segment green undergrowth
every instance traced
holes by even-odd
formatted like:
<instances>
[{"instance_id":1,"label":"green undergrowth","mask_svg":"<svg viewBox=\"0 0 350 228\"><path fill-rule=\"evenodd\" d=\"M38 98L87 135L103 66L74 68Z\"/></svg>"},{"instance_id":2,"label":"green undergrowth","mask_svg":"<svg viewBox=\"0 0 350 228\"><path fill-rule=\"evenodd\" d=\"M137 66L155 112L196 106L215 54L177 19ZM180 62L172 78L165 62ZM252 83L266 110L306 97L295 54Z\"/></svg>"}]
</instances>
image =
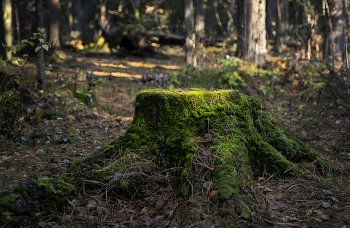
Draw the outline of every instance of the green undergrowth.
<instances>
[{"instance_id":1,"label":"green undergrowth","mask_svg":"<svg viewBox=\"0 0 350 228\"><path fill-rule=\"evenodd\" d=\"M227 89L237 89L245 93L248 86L256 85L259 90L265 95L269 95L271 99L276 91L284 92L283 88L274 82L279 81L278 73L279 69L275 68L271 70L266 70L256 69L252 63L243 61L243 60L233 56L227 58L219 60L213 69L205 67L194 67L191 65L186 64L179 70L173 73L170 78L169 83L169 88L175 88L182 87L180 88L193 87L200 87L208 89L214 88Z\"/></svg>"},{"instance_id":2,"label":"green undergrowth","mask_svg":"<svg viewBox=\"0 0 350 228\"><path fill-rule=\"evenodd\" d=\"M16 187L12 194L6 192L2 194L0 202L0 212L3 214L7 213L18 214L22 213L23 214L33 215L35 213L39 211L44 211L48 213L55 211L62 211L64 206L67 204L67 199L77 194L76 189L73 185L68 184L63 181L63 179L55 179L44 176L20 186Z\"/></svg>"}]
</instances>

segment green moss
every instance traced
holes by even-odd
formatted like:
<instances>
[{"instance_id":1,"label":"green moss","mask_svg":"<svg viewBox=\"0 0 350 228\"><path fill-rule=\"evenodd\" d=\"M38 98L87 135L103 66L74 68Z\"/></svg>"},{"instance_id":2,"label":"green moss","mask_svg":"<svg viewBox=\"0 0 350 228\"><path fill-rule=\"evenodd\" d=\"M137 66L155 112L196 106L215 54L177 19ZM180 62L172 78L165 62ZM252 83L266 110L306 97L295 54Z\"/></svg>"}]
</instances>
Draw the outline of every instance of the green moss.
<instances>
[{"instance_id":1,"label":"green moss","mask_svg":"<svg viewBox=\"0 0 350 228\"><path fill-rule=\"evenodd\" d=\"M15 200L21 195L13 193L12 194L6 193L5 193L0 196L1 200L0 201L0 211L1 215L4 215L10 213L19 214L22 210L22 208L14 205Z\"/></svg>"},{"instance_id":2,"label":"green moss","mask_svg":"<svg viewBox=\"0 0 350 228\"><path fill-rule=\"evenodd\" d=\"M322 182L326 184L328 184L332 186L334 186L331 188L335 188L333 187L336 186L340 188L344 188L346 186L343 182L336 180L332 178L330 179L323 179Z\"/></svg>"},{"instance_id":3,"label":"green moss","mask_svg":"<svg viewBox=\"0 0 350 228\"><path fill-rule=\"evenodd\" d=\"M41 186L45 187L45 190L44 203L43 203L45 210L50 211L60 210L65 206L67 202L66 198L69 197L74 196L76 193L76 189L72 186L67 184L61 179L57 179L55 180L51 178L43 176L33 181L39 186ZM39 196L37 197L41 197L43 196Z\"/></svg>"}]
</instances>

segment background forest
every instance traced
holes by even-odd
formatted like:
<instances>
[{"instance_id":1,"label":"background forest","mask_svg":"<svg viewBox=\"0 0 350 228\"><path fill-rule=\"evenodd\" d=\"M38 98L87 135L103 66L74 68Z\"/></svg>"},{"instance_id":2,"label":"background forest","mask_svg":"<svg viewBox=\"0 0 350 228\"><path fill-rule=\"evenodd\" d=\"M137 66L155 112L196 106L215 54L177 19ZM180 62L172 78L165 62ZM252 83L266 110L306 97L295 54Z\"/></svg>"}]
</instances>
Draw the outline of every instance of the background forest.
<instances>
[{"instance_id":1,"label":"background forest","mask_svg":"<svg viewBox=\"0 0 350 228\"><path fill-rule=\"evenodd\" d=\"M0 183L0 227L252 227L348 227L350 223L350 180L350 84L348 35L350 30L350 0L88 0L2 0L0 24ZM237 89L243 94L255 97L286 132L330 159L343 172L320 177L315 168L309 172L308 178L288 177L266 172L254 178L256 185L241 192L242 197L251 199L244 209L235 207L234 212L227 209L236 203L232 199L224 203L217 198L218 192L211 190L211 182L199 183L200 176L210 176L208 170L196 167L197 172L187 178L189 183L202 189L200 193L187 197L180 194L179 175L176 170L152 170L142 177L151 181L146 198L139 197L137 188L132 194L104 195L105 186L96 192L83 189L76 197L64 200L66 204L64 208L48 211L39 206L34 210L25 209L17 214L4 209L10 200L10 193L18 191L18 186L32 186L33 180L43 177L54 179L67 171L77 160L87 157L125 133L133 120L135 99L138 92L153 88L175 89L198 88L208 91L219 89ZM135 173L142 173L137 167L157 161L142 161L127 168L123 174L131 184L136 178ZM34 204L30 197L16 203L23 207ZM40 184L32 190L39 196L43 191ZM250 212L245 216L236 216L245 210ZM112 177L121 183L119 175ZM98 184L87 180L86 184Z\"/></svg>"}]
</instances>

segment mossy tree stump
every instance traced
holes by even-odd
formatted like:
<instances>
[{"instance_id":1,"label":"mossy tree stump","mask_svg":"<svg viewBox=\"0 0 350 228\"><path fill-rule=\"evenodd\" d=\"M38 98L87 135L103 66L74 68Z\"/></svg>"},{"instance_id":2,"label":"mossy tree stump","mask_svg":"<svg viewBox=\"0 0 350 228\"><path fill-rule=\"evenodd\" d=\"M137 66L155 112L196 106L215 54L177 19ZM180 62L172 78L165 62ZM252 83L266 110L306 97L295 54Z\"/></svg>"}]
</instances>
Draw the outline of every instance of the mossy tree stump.
<instances>
[{"instance_id":1,"label":"mossy tree stump","mask_svg":"<svg viewBox=\"0 0 350 228\"><path fill-rule=\"evenodd\" d=\"M74 165L71 169L71 173L85 173L93 167L87 164L100 162L101 172L96 171L93 178L100 179L107 173L111 174L121 171L126 164L131 164L136 154L145 159L152 160L163 169L168 169L172 167L183 167L180 180L184 179L191 171L192 159L196 154L203 157L203 166L212 171L213 188L220 191L220 196L227 198L237 193L245 185L250 187L254 178L266 172L271 174L276 173L286 176L303 176L308 175L308 169L303 165L317 160L312 168L325 168L327 159L290 136L283 130L279 126L262 107L257 98L241 95L238 91L232 90L204 91L200 89L180 90L167 90L157 89L142 91L137 95L135 103L135 114L131 125L127 132L109 145L105 149ZM124 154L121 158L106 167L102 164L103 160L116 158L116 154Z\"/></svg>"},{"instance_id":2,"label":"mossy tree stump","mask_svg":"<svg viewBox=\"0 0 350 228\"><path fill-rule=\"evenodd\" d=\"M77 191L81 186L82 181L88 180L84 186L91 189L99 187L93 182L114 183L115 188L134 197L136 192L145 184L145 178L141 178L131 185L126 181L119 181L119 173L123 174L127 166L140 161L152 161L162 169L180 168L180 186L187 186L186 178L193 173L196 165L204 167L209 171L212 182L211 190L219 190L219 197L225 199L239 194L241 189L250 189L254 179L266 172L271 174L276 173L286 176L305 176L312 172L309 168L324 170L328 163L327 159L290 136L283 130L279 126L262 107L257 98L241 95L238 91L232 90L204 91L200 89L180 90L165 90L157 89L142 91L137 95L135 103L135 113L131 126L126 132L104 148L88 157L78 160L61 179L53 181L47 191L58 191L56 182L60 181L65 188L75 185ZM143 172L152 169L151 163L141 163ZM207 176L197 180L202 188L203 182L208 181ZM25 194L23 189L17 189L16 194ZM7 196L8 201L13 201L15 197ZM68 196L63 194L57 201ZM306 166L311 162L315 162L310 166ZM194 158L201 158L196 160L194 165Z\"/></svg>"}]
</instances>

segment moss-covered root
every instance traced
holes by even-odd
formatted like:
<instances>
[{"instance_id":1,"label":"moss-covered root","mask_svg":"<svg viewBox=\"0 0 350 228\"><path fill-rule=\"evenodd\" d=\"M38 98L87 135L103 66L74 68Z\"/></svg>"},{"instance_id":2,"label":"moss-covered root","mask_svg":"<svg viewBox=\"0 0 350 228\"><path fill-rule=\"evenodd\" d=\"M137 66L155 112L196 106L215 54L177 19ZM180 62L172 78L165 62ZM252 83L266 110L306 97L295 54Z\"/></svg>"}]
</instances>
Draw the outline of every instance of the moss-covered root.
<instances>
[{"instance_id":1,"label":"moss-covered root","mask_svg":"<svg viewBox=\"0 0 350 228\"><path fill-rule=\"evenodd\" d=\"M0 211L2 215L6 215L19 214L29 215L44 211L48 213L52 211L59 211L63 209L67 202L66 198L76 195L75 187L66 183L60 179L54 180L50 178L46 177L40 177L38 179L24 183L15 188L14 192L10 193L5 193L1 196L0 201Z\"/></svg>"}]
</instances>

